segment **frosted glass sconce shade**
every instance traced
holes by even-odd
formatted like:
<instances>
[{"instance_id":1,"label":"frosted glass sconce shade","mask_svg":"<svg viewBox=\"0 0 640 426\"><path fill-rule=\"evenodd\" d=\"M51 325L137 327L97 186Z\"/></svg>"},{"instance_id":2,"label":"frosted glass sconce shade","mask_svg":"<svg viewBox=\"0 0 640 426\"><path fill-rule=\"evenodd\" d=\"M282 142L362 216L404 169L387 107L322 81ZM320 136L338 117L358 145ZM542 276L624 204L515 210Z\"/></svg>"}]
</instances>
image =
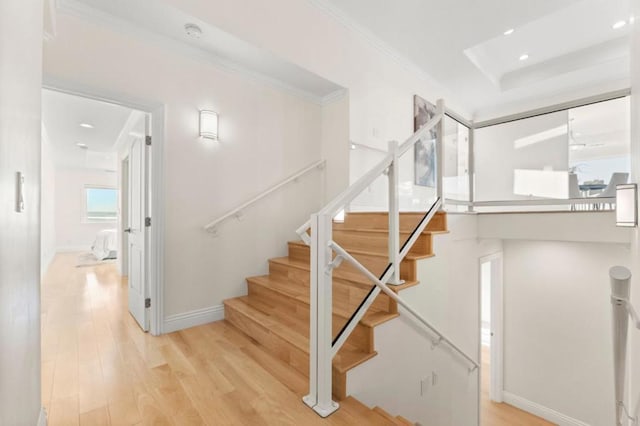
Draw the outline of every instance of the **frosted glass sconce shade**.
<instances>
[{"instance_id":1,"label":"frosted glass sconce shade","mask_svg":"<svg viewBox=\"0 0 640 426\"><path fill-rule=\"evenodd\" d=\"M638 206L637 201L637 184L622 184L616 186L616 225L623 227L636 227L638 223L637 216L637 210Z\"/></svg>"},{"instance_id":2,"label":"frosted glass sconce shade","mask_svg":"<svg viewBox=\"0 0 640 426\"><path fill-rule=\"evenodd\" d=\"M200 110L200 115L199 132L201 137L214 140L218 140L218 114L213 111L204 110Z\"/></svg>"}]
</instances>

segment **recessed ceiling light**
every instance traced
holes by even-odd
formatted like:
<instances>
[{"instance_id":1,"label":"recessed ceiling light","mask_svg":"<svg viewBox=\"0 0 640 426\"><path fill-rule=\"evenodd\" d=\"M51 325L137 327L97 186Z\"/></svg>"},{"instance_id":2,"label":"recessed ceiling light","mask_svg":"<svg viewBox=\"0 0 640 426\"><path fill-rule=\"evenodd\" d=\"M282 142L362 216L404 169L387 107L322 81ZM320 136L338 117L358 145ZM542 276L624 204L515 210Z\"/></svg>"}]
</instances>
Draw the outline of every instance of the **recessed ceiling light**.
<instances>
[{"instance_id":1,"label":"recessed ceiling light","mask_svg":"<svg viewBox=\"0 0 640 426\"><path fill-rule=\"evenodd\" d=\"M80 123L80 125L78 126L85 128L93 129L94 127L93 125L86 123Z\"/></svg>"},{"instance_id":2,"label":"recessed ceiling light","mask_svg":"<svg viewBox=\"0 0 640 426\"><path fill-rule=\"evenodd\" d=\"M354 150L356 149L356 145L353 143L351 143L350 146L351 149Z\"/></svg>"},{"instance_id":3,"label":"recessed ceiling light","mask_svg":"<svg viewBox=\"0 0 640 426\"><path fill-rule=\"evenodd\" d=\"M506 36L513 34L515 30L512 28L511 28L507 30L502 33Z\"/></svg>"},{"instance_id":4,"label":"recessed ceiling light","mask_svg":"<svg viewBox=\"0 0 640 426\"><path fill-rule=\"evenodd\" d=\"M622 20L613 24L612 27L614 29L619 29L625 26L626 25L626 21Z\"/></svg>"},{"instance_id":5,"label":"recessed ceiling light","mask_svg":"<svg viewBox=\"0 0 640 426\"><path fill-rule=\"evenodd\" d=\"M77 146L82 149L88 149L88 146L84 143L76 143L76 147Z\"/></svg>"},{"instance_id":6,"label":"recessed ceiling light","mask_svg":"<svg viewBox=\"0 0 640 426\"><path fill-rule=\"evenodd\" d=\"M519 58L520 61L524 61L528 59L529 57L529 55L525 53L526 54L522 54Z\"/></svg>"}]
</instances>

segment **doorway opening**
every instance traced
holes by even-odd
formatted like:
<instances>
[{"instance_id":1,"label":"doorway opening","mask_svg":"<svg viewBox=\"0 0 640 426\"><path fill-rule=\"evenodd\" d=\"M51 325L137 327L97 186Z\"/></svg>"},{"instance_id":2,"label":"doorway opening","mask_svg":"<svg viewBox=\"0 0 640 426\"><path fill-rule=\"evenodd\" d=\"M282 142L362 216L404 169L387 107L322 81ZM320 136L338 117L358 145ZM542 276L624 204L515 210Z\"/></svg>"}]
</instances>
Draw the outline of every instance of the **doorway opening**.
<instances>
[{"instance_id":1,"label":"doorway opening","mask_svg":"<svg viewBox=\"0 0 640 426\"><path fill-rule=\"evenodd\" d=\"M155 284L149 278L152 261L153 242L150 238L150 224L152 176L150 172L151 140L151 114L131 107L86 96L45 88L42 95L41 248L43 283L42 301L45 321L65 321L61 306L57 306L61 296L67 300L66 314L80 321L88 319L87 313L98 304L94 299L107 300L118 290L118 284L114 284L114 290L104 290L102 278L112 283L115 276L120 281L128 312L142 331L149 331L151 319L150 293ZM47 271L51 272L52 278L46 281ZM47 307L51 308L53 315L48 316Z\"/></svg>"},{"instance_id":2,"label":"doorway opening","mask_svg":"<svg viewBox=\"0 0 640 426\"><path fill-rule=\"evenodd\" d=\"M502 403L503 342L502 317L503 313L502 280L502 252L480 258L479 267L480 323L480 340L481 378L481 390L482 424L487 424L487 418L488 411L484 407L490 407L492 402Z\"/></svg>"}]
</instances>

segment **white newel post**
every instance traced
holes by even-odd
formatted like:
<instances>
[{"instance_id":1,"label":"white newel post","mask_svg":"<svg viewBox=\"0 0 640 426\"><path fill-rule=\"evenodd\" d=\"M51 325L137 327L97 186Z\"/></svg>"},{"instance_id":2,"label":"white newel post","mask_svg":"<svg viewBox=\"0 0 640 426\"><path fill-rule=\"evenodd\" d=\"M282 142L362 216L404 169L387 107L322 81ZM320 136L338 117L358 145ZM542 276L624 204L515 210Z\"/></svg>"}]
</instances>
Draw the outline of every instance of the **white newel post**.
<instances>
[{"instance_id":1,"label":"white newel post","mask_svg":"<svg viewBox=\"0 0 640 426\"><path fill-rule=\"evenodd\" d=\"M616 425L620 426L626 423L627 416L624 410L624 399L626 371L627 342L629 314L626 303L630 297L630 286L631 272L627 268L620 266L613 266L609 271L611 286L611 295L613 319L613 339L614 361L615 387L616 419Z\"/></svg>"},{"instance_id":2,"label":"white newel post","mask_svg":"<svg viewBox=\"0 0 640 426\"><path fill-rule=\"evenodd\" d=\"M388 247L389 261L393 266L393 274L387 284L396 285L401 285L404 281L400 279L400 257L399 253L400 249L399 236L400 229L399 220L399 195L398 186L399 182L398 141L390 141L388 144L388 151L392 154L393 158L388 171L388 197L389 203L388 222L389 236Z\"/></svg>"},{"instance_id":3,"label":"white newel post","mask_svg":"<svg viewBox=\"0 0 640 426\"><path fill-rule=\"evenodd\" d=\"M444 138L445 128L444 124L445 120L445 107L443 99L438 99L436 105L436 114L442 114L441 119L436 126L437 131L436 148L436 197L441 197L441 210L443 210L445 202L443 187L443 169L444 161L443 157L444 149Z\"/></svg>"},{"instance_id":4,"label":"white newel post","mask_svg":"<svg viewBox=\"0 0 640 426\"><path fill-rule=\"evenodd\" d=\"M329 244L332 234L332 217L328 215L315 214L311 216L311 280L310 321L310 347L309 351L310 363L310 393L302 399L306 404L314 409L320 416L325 417L329 415L339 408L339 405L332 400L332 268L329 266L332 260L332 254Z\"/></svg>"}]
</instances>

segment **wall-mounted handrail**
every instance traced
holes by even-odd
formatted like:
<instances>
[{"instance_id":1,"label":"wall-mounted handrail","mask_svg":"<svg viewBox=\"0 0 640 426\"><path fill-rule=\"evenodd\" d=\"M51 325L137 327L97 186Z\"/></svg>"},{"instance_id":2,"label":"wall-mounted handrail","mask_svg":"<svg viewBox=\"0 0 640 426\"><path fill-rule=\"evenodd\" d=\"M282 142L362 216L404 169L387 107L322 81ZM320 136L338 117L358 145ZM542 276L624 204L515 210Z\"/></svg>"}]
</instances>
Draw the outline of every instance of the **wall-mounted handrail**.
<instances>
[{"instance_id":1,"label":"wall-mounted handrail","mask_svg":"<svg viewBox=\"0 0 640 426\"><path fill-rule=\"evenodd\" d=\"M288 177L279 183L264 191L258 195L252 198L238 207L230 211L219 218L207 224L204 229L211 232L218 225L222 222L230 218L238 215L242 211L251 205L274 192L291 182L294 181L302 176L315 169L322 169L325 164L325 160L320 160L315 162L294 174Z\"/></svg>"},{"instance_id":2,"label":"wall-mounted handrail","mask_svg":"<svg viewBox=\"0 0 640 426\"><path fill-rule=\"evenodd\" d=\"M388 296L407 310L415 318L431 331L438 336L439 341L445 342L448 345L464 358L472 365L471 372L478 368L479 364L473 358L468 355L434 326L431 324L405 301L400 297L383 282L374 275L364 266L339 245L333 241L328 244L336 253L351 264L368 278Z\"/></svg>"}]
</instances>

